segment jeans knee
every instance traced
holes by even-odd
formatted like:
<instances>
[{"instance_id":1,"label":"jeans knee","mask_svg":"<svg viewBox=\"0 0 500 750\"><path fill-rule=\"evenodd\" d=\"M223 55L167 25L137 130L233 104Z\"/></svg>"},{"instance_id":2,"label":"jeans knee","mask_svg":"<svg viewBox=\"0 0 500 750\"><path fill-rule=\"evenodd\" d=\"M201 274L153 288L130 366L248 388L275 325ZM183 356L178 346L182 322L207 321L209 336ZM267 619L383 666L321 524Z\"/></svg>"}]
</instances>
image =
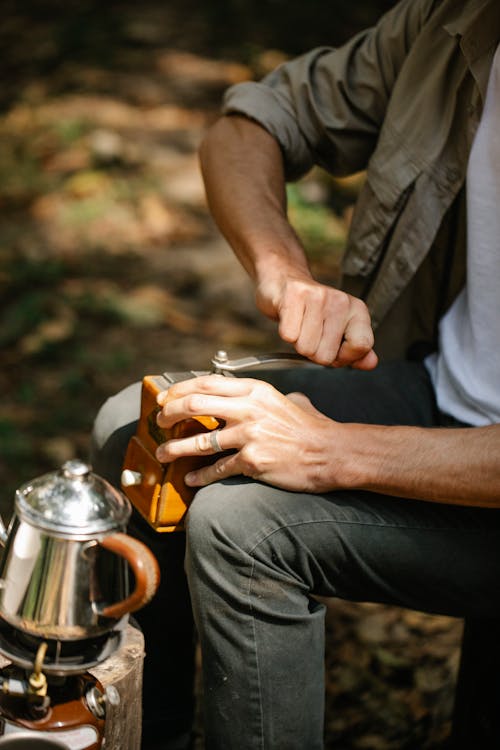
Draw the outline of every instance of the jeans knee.
<instances>
[{"instance_id":1,"label":"jeans knee","mask_svg":"<svg viewBox=\"0 0 500 750\"><path fill-rule=\"evenodd\" d=\"M115 487L120 487L120 477L123 462L128 443L136 430L139 413L141 383L135 383L119 392L104 403L96 416L90 442L90 460L95 472L111 482Z\"/></svg>"},{"instance_id":2,"label":"jeans knee","mask_svg":"<svg viewBox=\"0 0 500 750\"><path fill-rule=\"evenodd\" d=\"M201 549L218 537L232 537L233 533L231 529L234 505L237 501L235 495L237 490L231 491L225 483L216 483L203 488L198 491L190 506L186 520L186 532L188 543L192 549Z\"/></svg>"},{"instance_id":3,"label":"jeans knee","mask_svg":"<svg viewBox=\"0 0 500 750\"><path fill-rule=\"evenodd\" d=\"M262 527L265 508L260 484L238 477L207 486L198 491L188 511L186 522L186 532L189 555L197 557L206 553L211 556L223 554L229 550L238 551L248 551L254 538Z\"/></svg>"},{"instance_id":4,"label":"jeans knee","mask_svg":"<svg viewBox=\"0 0 500 750\"><path fill-rule=\"evenodd\" d=\"M139 416L141 392L141 383L133 383L105 401L98 411L94 421L92 437L94 443L97 448L101 448L106 442L112 434L131 424L135 425Z\"/></svg>"}]
</instances>

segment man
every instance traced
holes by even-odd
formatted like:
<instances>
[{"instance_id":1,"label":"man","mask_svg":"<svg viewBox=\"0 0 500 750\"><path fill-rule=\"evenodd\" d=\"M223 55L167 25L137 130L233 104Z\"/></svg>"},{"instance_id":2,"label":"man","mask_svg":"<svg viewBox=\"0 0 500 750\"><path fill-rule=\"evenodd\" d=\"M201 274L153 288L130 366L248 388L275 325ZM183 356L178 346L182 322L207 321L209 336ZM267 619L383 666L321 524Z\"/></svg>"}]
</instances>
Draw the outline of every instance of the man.
<instances>
[{"instance_id":1,"label":"man","mask_svg":"<svg viewBox=\"0 0 500 750\"><path fill-rule=\"evenodd\" d=\"M313 594L388 603L464 617L498 617L500 514L500 318L499 177L500 143L496 125L500 111L500 8L495 0L403 0L372 28L337 50L318 49L282 66L260 83L244 83L227 92L224 116L211 128L200 151L210 210L254 283L258 308L277 322L281 337L321 367L267 375L268 380L209 376L178 383L160 397L159 425L166 428L194 414L212 414L226 423L216 434L171 441L158 447L158 459L168 462L183 455L225 452L215 463L187 476L186 483L199 489L187 517L187 572L203 657L206 747L310 749L323 747L323 609ZM367 179L356 208L344 262L347 292L326 287L312 279L303 250L286 217L285 180L302 174L315 163L338 175L367 168Z\"/></svg>"}]
</instances>

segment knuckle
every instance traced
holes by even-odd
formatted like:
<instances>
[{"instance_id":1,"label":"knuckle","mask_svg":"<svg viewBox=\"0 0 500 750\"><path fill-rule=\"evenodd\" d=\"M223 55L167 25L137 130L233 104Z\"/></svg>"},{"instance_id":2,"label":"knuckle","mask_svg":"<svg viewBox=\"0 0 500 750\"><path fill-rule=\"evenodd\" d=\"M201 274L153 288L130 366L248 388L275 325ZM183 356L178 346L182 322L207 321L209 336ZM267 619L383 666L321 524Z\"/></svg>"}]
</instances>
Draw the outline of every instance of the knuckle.
<instances>
[{"instance_id":1,"label":"knuckle","mask_svg":"<svg viewBox=\"0 0 500 750\"><path fill-rule=\"evenodd\" d=\"M351 301L349 295L343 292L338 292L331 297L331 303L334 310L336 314L347 314L351 306Z\"/></svg>"},{"instance_id":2,"label":"knuckle","mask_svg":"<svg viewBox=\"0 0 500 750\"><path fill-rule=\"evenodd\" d=\"M226 475L225 474L226 462L223 460L219 460L213 466L215 474L217 478L221 478Z\"/></svg>"},{"instance_id":3,"label":"knuckle","mask_svg":"<svg viewBox=\"0 0 500 750\"><path fill-rule=\"evenodd\" d=\"M313 347L307 342L299 342L296 347L296 351L301 355L305 357L311 357L315 351Z\"/></svg>"},{"instance_id":4,"label":"knuckle","mask_svg":"<svg viewBox=\"0 0 500 750\"><path fill-rule=\"evenodd\" d=\"M351 299L351 303L354 310L359 313L364 315L369 316L368 308L365 302L359 298L353 297Z\"/></svg>"},{"instance_id":5,"label":"knuckle","mask_svg":"<svg viewBox=\"0 0 500 750\"><path fill-rule=\"evenodd\" d=\"M295 343L297 338L296 334L289 330L287 326L283 324L280 324L279 329L279 335L281 339L288 343Z\"/></svg>"},{"instance_id":6,"label":"knuckle","mask_svg":"<svg viewBox=\"0 0 500 750\"><path fill-rule=\"evenodd\" d=\"M364 354L371 350L373 346L374 342L374 338L367 333L361 333L356 336L354 340L350 342L349 350L354 354Z\"/></svg>"},{"instance_id":7,"label":"knuckle","mask_svg":"<svg viewBox=\"0 0 500 750\"><path fill-rule=\"evenodd\" d=\"M265 389L266 384L256 380L247 380L248 389L239 404L241 417L245 422L251 419L251 416L259 405L263 398L266 388Z\"/></svg>"},{"instance_id":8,"label":"knuckle","mask_svg":"<svg viewBox=\"0 0 500 750\"><path fill-rule=\"evenodd\" d=\"M262 434L262 430L259 424L255 422L247 424L245 431L246 435L246 440L249 442L254 442L258 441Z\"/></svg>"},{"instance_id":9,"label":"knuckle","mask_svg":"<svg viewBox=\"0 0 500 750\"><path fill-rule=\"evenodd\" d=\"M324 366L330 366L335 359L334 353L329 353L327 354L316 354L314 361L318 364Z\"/></svg>"},{"instance_id":10,"label":"knuckle","mask_svg":"<svg viewBox=\"0 0 500 750\"><path fill-rule=\"evenodd\" d=\"M226 379L224 375L220 373L213 373L207 376L199 376L198 381L200 388L204 393L213 393L215 385L219 382L223 382Z\"/></svg>"},{"instance_id":11,"label":"knuckle","mask_svg":"<svg viewBox=\"0 0 500 750\"><path fill-rule=\"evenodd\" d=\"M287 281L286 290L287 294L292 298L301 297L306 293L308 289L308 285L301 279L294 278Z\"/></svg>"},{"instance_id":12,"label":"knuckle","mask_svg":"<svg viewBox=\"0 0 500 750\"><path fill-rule=\"evenodd\" d=\"M259 462L257 452L252 446L245 446L240 453L241 462L243 474L251 477L259 475Z\"/></svg>"},{"instance_id":13,"label":"knuckle","mask_svg":"<svg viewBox=\"0 0 500 750\"><path fill-rule=\"evenodd\" d=\"M374 339L373 335L364 335L358 344L362 350L366 352L372 349L372 348L374 344Z\"/></svg>"},{"instance_id":14,"label":"knuckle","mask_svg":"<svg viewBox=\"0 0 500 750\"><path fill-rule=\"evenodd\" d=\"M210 450L210 442L208 433L197 433L194 438L195 446L196 451L204 453Z\"/></svg>"},{"instance_id":15,"label":"knuckle","mask_svg":"<svg viewBox=\"0 0 500 750\"><path fill-rule=\"evenodd\" d=\"M351 318L355 319L361 324L365 325L369 329L371 330L371 318L370 313L364 302L358 300L356 305L353 306Z\"/></svg>"},{"instance_id":16,"label":"knuckle","mask_svg":"<svg viewBox=\"0 0 500 750\"><path fill-rule=\"evenodd\" d=\"M177 397L177 396L179 389L179 384L172 384L168 386L168 387L163 393L167 394L169 400Z\"/></svg>"},{"instance_id":17,"label":"knuckle","mask_svg":"<svg viewBox=\"0 0 500 750\"><path fill-rule=\"evenodd\" d=\"M327 303L331 296L332 289L329 287L323 285L319 285L316 289L316 295L318 300L322 306Z\"/></svg>"},{"instance_id":18,"label":"knuckle","mask_svg":"<svg viewBox=\"0 0 500 750\"><path fill-rule=\"evenodd\" d=\"M205 400L203 396L198 394L192 394L187 396L185 400L185 407L187 412L191 414L201 414L203 410L203 407Z\"/></svg>"},{"instance_id":19,"label":"knuckle","mask_svg":"<svg viewBox=\"0 0 500 750\"><path fill-rule=\"evenodd\" d=\"M256 379L251 380L252 391L259 396L263 395L269 390L271 386L267 382L258 380Z\"/></svg>"}]
</instances>

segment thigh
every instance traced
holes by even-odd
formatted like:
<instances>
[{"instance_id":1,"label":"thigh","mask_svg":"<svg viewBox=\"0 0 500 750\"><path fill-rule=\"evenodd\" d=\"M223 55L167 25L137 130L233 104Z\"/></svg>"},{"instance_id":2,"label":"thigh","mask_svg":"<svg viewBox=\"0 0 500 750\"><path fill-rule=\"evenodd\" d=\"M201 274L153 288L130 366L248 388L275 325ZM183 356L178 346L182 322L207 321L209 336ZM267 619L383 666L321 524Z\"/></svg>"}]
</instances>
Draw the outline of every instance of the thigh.
<instances>
[{"instance_id":1,"label":"thigh","mask_svg":"<svg viewBox=\"0 0 500 750\"><path fill-rule=\"evenodd\" d=\"M432 426L440 422L432 384L426 369L421 363L404 361L380 363L373 371L360 371L347 368L339 369L314 367L258 372L256 376L271 383L282 392L300 391L306 394L317 408L331 418L342 422L353 421L370 424L392 424Z\"/></svg>"},{"instance_id":2,"label":"thigh","mask_svg":"<svg viewBox=\"0 0 500 750\"><path fill-rule=\"evenodd\" d=\"M322 495L288 492L240 478L236 478L199 490L188 514L188 533L192 555L208 547L221 554L221 568L237 549L244 558L252 558L263 581L267 577L281 582L283 589L300 587L304 595L315 594L364 601L390 603L429 612L458 616L499 616L500 602L497 595L500 567L498 552L500 541L500 513L496 510L468 508L416 501L360 492L338 492ZM265 596L258 605L265 607Z\"/></svg>"},{"instance_id":3,"label":"thigh","mask_svg":"<svg viewBox=\"0 0 500 750\"><path fill-rule=\"evenodd\" d=\"M94 470L109 481L116 487L120 487L120 476L128 442L135 433L140 413L141 383L137 382L130 385L105 401L97 414L94 424L91 439L90 459Z\"/></svg>"}]
</instances>

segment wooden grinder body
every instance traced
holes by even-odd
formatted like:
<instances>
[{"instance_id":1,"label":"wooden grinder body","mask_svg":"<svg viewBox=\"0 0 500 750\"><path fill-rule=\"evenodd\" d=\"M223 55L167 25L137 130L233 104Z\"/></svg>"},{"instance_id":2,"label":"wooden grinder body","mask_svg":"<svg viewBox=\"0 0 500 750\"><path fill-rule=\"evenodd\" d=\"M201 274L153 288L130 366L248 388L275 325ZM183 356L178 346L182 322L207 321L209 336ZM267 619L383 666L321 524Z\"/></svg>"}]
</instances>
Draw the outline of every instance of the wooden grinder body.
<instances>
[{"instance_id":1,"label":"wooden grinder body","mask_svg":"<svg viewBox=\"0 0 500 750\"><path fill-rule=\"evenodd\" d=\"M208 432L224 425L211 416L200 416L180 422L169 430L158 428L156 418L160 408L157 403L157 394L168 389L172 384L199 376L216 373L231 376L249 371L287 367L311 366L311 361L295 353L273 353L249 356L230 361L225 351L219 351L211 361L213 370L180 372L146 376L143 380L140 415L137 431L129 443L124 462L122 477L122 487L132 504L155 530L162 532L182 530L184 517L195 490L185 485L184 478L189 471L214 462L218 456L213 454L205 457L182 457L168 464L162 464L155 457L156 447L169 439L187 437L202 432Z\"/></svg>"},{"instance_id":2,"label":"wooden grinder body","mask_svg":"<svg viewBox=\"0 0 500 750\"><path fill-rule=\"evenodd\" d=\"M183 520L189 504L195 492L185 484L184 477L188 472L214 461L216 457L212 455L205 457L182 457L168 464L161 464L155 457L156 448L162 443L170 439L186 437L202 432L210 431L220 426L219 421L212 417L200 416L180 422L171 429L162 429L157 424L156 418L160 409L156 400L159 393L167 389L175 382L194 377L203 373L188 372L144 377L142 385L140 417L136 433L129 443L122 469L134 472L141 477L137 484L124 485L122 473L122 487L132 504L157 532L169 532L183 529Z\"/></svg>"}]
</instances>

